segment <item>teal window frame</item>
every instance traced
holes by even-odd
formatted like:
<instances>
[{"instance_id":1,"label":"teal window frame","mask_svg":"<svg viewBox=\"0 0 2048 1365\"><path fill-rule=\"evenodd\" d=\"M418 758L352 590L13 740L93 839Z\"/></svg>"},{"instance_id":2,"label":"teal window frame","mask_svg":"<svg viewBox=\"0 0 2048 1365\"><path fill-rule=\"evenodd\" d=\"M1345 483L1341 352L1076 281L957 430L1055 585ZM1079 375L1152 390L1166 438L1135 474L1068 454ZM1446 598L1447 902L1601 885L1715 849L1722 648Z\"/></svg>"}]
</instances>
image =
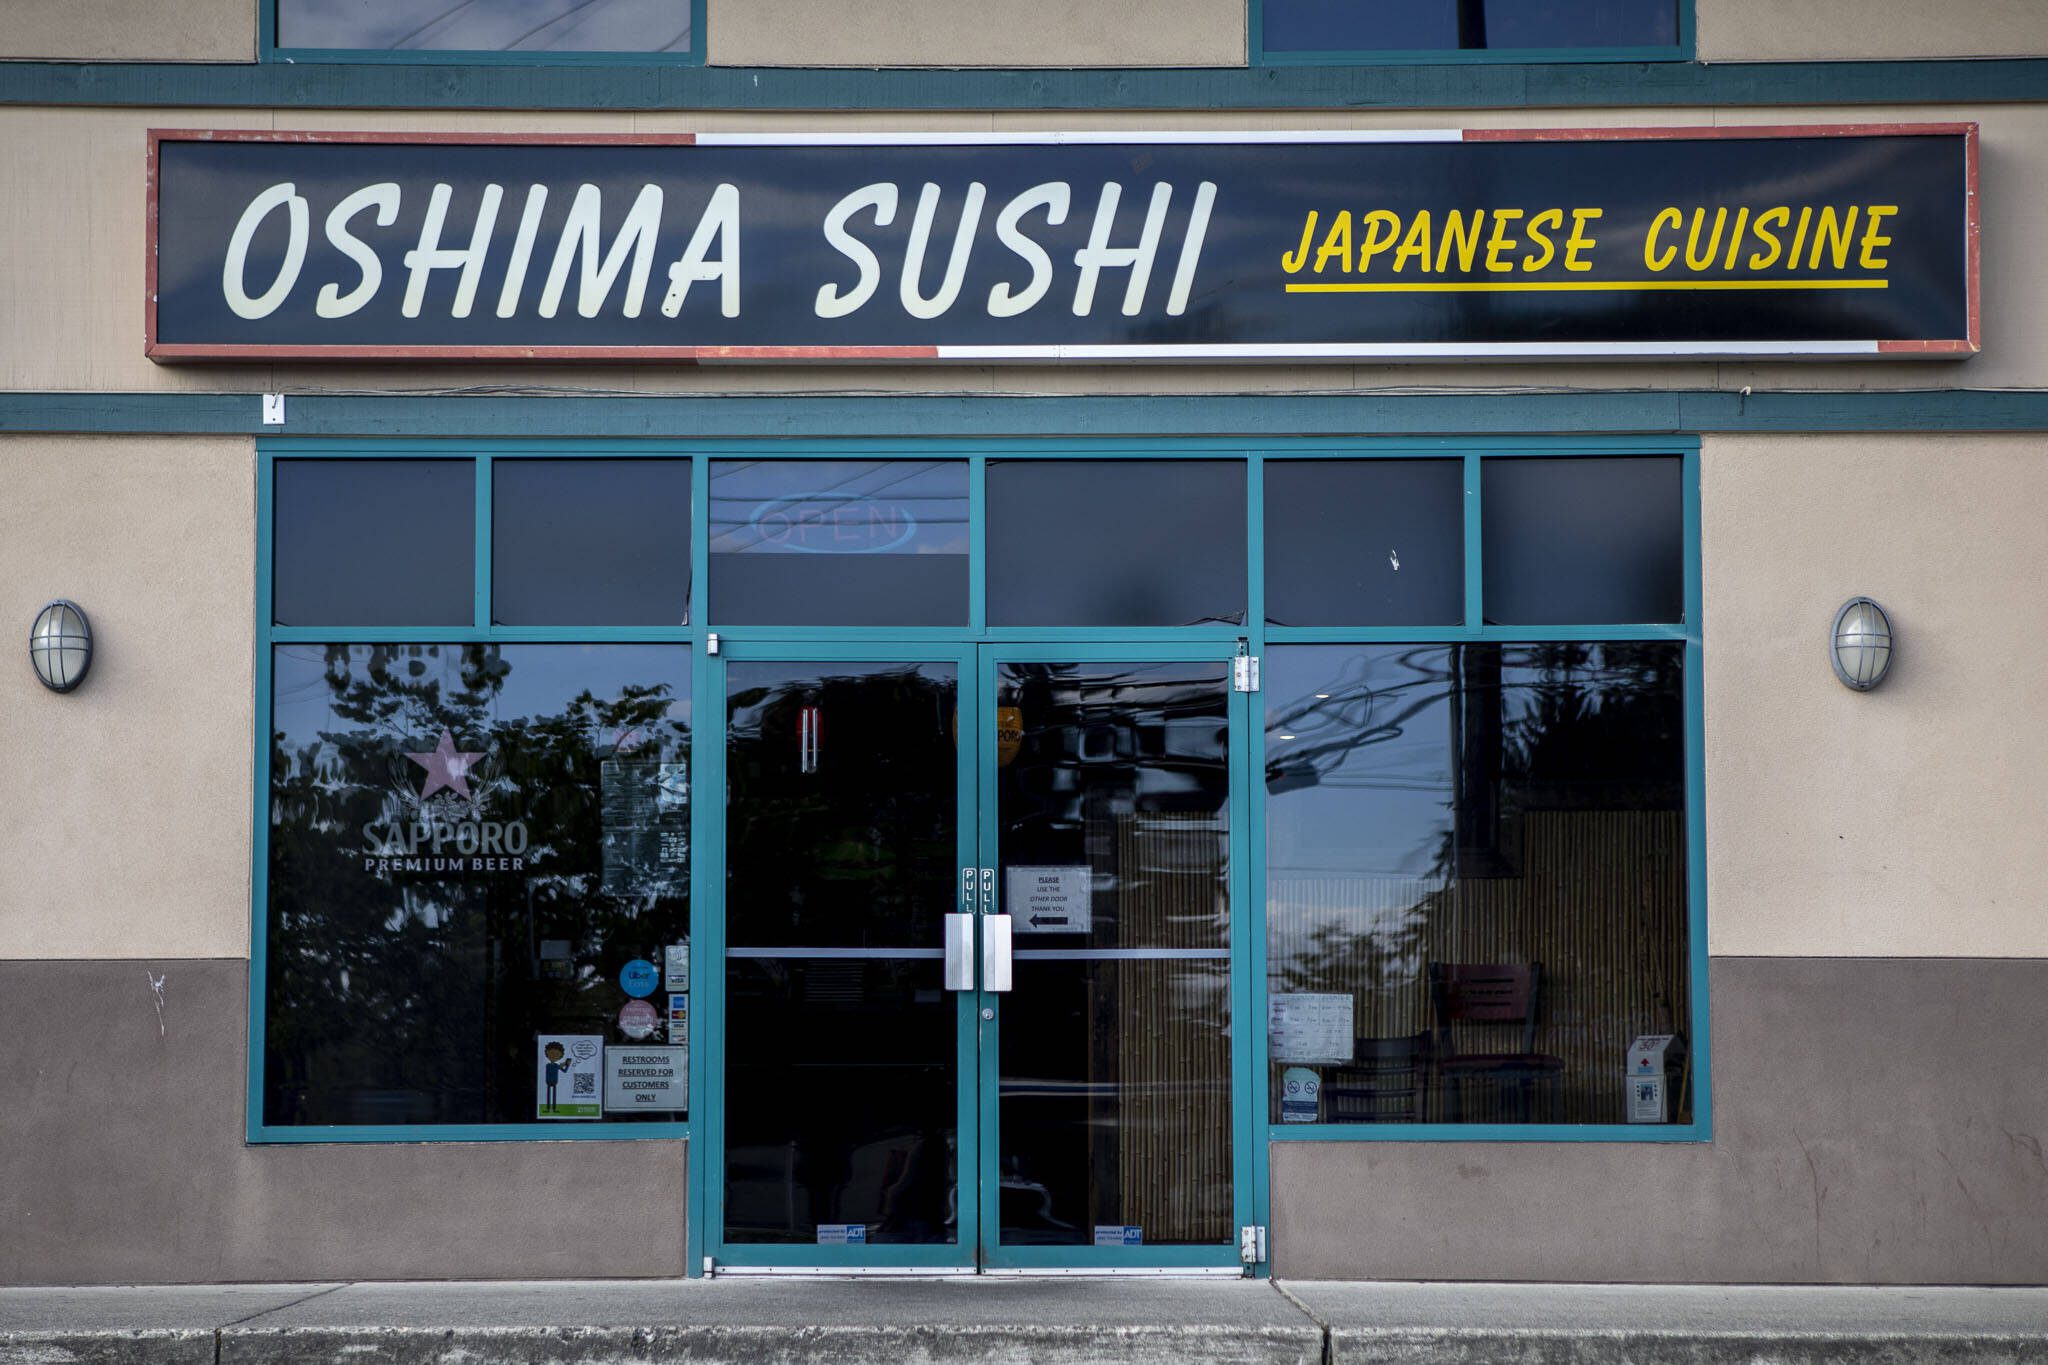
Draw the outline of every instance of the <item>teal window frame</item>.
<instances>
[{"instance_id":1,"label":"teal window frame","mask_svg":"<svg viewBox=\"0 0 2048 1365\"><path fill-rule=\"evenodd\" d=\"M691 13L691 43L688 52L601 52L529 50L503 51L456 49L361 49L282 47L277 43L279 0L256 0L258 15L258 61L265 63L329 63L371 65L559 66L703 66L705 58L706 0L689 0Z\"/></svg>"},{"instance_id":2,"label":"teal window frame","mask_svg":"<svg viewBox=\"0 0 2048 1365\"><path fill-rule=\"evenodd\" d=\"M1276 50L1265 48L1263 37L1265 0L1247 0L1247 62L1250 67L1297 66L1412 66L1482 64L1639 63L1691 62L1696 50L1696 0L1674 0L1678 8L1678 42L1669 45L1533 48L1340 50Z\"/></svg>"},{"instance_id":3,"label":"teal window frame","mask_svg":"<svg viewBox=\"0 0 2048 1365\"><path fill-rule=\"evenodd\" d=\"M1273 644L1308 643L1667 640L1683 643L1688 963L1694 1106L1690 1124L1273 1124L1263 1025L1267 1010L1266 812L1263 692L1247 697L1243 937L1232 967L1234 990L1258 1022L1233 1049L1233 1064L1246 1070L1236 1096L1237 1166L1260 1224L1269 1221L1268 1163L1255 1149L1263 1141L1706 1142L1712 1139L1713 1100L1705 873L1703 641L1698 436L1665 434L1343 437L1252 439L1215 437L724 439L398 437L388 438L262 437L258 439L250 990L248 994L247 1139L251 1143L571 1140L689 1140L689 1273L700 1274L718 1155L706 1150L724 1100L716 1060L723 1031L722 974L700 969L693 979L689 1118L657 1123L286 1127L261 1122L267 967L268 783L272 645L293 642L674 642L692 649L692 759L700 792L722 791L723 756L715 751L718 662L705 653L706 635L845 654L866 645L883 657L918 647L936 653L985 645L1057 645L1085 652L1245 643L1256 657ZM993 457L1066 459L1209 458L1242 461L1246 477L1247 593L1245 624L1135 629L995 628L985 622L986 462ZM799 459L959 457L969 462L970 619L964 628L732 626L708 620L709 472L713 459L736 456ZM477 460L475 610L469 627L282 627L271 624L274 465L285 458L469 458ZM1682 458L1684 611L1681 622L1522 627L1486 625L1481 610L1480 460L1490 456L1660 455ZM509 627L490 624L492 462L527 457L692 459L690 624L671 627ZM1264 618L1264 461L1422 457L1462 460L1465 491L1465 614L1456 626L1368 628L1267 626ZM691 865L691 942L702 963L716 961L724 929L709 858ZM723 799L692 802L691 843L697 850L723 846ZM1050 400L1046 421L1079 419L1074 400Z\"/></svg>"}]
</instances>

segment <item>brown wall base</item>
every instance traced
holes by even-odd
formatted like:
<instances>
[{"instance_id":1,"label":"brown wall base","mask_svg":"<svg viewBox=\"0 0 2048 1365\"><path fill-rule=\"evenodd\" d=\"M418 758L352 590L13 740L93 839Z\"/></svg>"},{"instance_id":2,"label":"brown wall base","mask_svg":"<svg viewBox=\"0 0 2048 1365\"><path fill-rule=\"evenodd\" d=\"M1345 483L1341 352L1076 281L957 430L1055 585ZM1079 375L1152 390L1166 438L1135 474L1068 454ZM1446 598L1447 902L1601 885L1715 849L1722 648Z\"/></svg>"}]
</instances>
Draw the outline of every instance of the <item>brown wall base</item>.
<instances>
[{"instance_id":1,"label":"brown wall base","mask_svg":"<svg viewBox=\"0 0 2048 1365\"><path fill-rule=\"evenodd\" d=\"M1731 958L1713 961L1715 1139L1710 1144L1291 1142L1272 1146L1274 1268L1281 1277L1602 1281L2048 1283L2048 961ZM255 1146L243 1142L246 962L0 962L0 1042L8 1099L0 1107L0 1283L673 1276L685 1270L685 1145L663 1141ZM161 1033L148 975L166 978Z\"/></svg>"},{"instance_id":2,"label":"brown wall base","mask_svg":"<svg viewBox=\"0 0 2048 1365\"><path fill-rule=\"evenodd\" d=\"M1709 1144L1384 1142L1276 1143L1271 1147L1273 1268L1283 1278L2048 1284L2048 962L2030 960L1718 958L1712 962L1714 1140Z\"/></svg>"},{"instance_id":3,"label":"brown wall base","mask_svg":"<svg viewBox=\"0 0 2048 1365\"><path fill-rule=\"evenodd\" d=\"M250 1145L245 1144L246 964L243 960L46 962L0 961L0 1164L0 1283L208 1282L252 1280L674 1276L684 1272L687 1181L684 1144L671 1141ZM164 977L162 1028L148 980Z\"/></svg>"}]
</instances>

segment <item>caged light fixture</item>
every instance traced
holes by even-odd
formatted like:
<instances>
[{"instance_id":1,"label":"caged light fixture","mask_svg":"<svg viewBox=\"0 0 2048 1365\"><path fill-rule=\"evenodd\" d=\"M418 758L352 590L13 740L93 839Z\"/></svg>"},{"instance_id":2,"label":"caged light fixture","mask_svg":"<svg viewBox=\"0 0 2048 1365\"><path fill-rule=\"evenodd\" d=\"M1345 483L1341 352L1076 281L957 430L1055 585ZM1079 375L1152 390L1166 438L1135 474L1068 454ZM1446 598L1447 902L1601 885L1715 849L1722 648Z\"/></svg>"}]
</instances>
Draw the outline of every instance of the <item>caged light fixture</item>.
<instances>
[{"instance_id":1,"label":"caged light fixture","mask_svg":"<svg viewBox=\"0 0 2048 1365\"><path fill-rule=\"evenodd\" d=\"M1889 617L1878 603L1866 596L1849 599L1835 614L1829 640L1829 659L1836 675L1845 686L1860 692L1875 689L1888 674L1894 652L1894 637Z\"/></svg>"},{"instance_id":2,"label":"caged light fixture","mask_svg":"<svg viewBox=\"0 0 2048 1365\"><path fill-rule=\"evenodd\" d=\"M72 692L84 679L92 663L93 641L90 624L83 610L69 600L59 599L44 606L35 618L30 634L29 647L30 659L37 675L45 686L59 693Z\"/></svg>"}]
</instances>

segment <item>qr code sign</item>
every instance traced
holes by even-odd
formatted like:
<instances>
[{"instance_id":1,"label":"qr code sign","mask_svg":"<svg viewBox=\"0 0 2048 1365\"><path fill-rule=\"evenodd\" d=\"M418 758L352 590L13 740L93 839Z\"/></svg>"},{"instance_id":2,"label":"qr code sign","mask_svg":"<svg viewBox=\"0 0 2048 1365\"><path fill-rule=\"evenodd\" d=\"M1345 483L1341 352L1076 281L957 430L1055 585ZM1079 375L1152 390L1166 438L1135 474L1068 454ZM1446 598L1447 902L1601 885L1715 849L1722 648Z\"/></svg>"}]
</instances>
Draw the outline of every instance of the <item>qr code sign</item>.
<instances>
[{"instance_id":1,"label":"qr code sign","mask_svg":"<svg viewBox=\"0 0 2048 1365\"><path fill-rule=\"evenodd\" d=\"M590 1072L572 1072L572 1095L579 1097L593 1097L596 1093L597 1075Z\"/></svg>"}]
</instances>

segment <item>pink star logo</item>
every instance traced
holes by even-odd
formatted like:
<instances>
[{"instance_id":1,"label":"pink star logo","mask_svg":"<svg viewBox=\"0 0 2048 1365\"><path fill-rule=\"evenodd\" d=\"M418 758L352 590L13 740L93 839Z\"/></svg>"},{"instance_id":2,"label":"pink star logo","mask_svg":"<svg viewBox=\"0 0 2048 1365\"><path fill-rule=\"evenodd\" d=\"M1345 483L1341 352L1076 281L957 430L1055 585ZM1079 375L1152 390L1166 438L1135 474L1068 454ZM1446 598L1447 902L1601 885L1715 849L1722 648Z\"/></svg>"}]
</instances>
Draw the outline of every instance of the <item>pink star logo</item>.
<instances>
[{"instance_id":1,"label":"pink star logo","mask_svg":"<svg viewBox=\"0 0 2048 1365\"><path fill-rule=\"evenodd\" d=\"M425 769L427 777L419 798L423 801L445 788L465 800L472 799L467 784L467 776L475 761L484 756L482 752L463 752L456 749L451 733L444 728L435 749L429 752L405 754L410 760Z\"/></svg>"}]
</instances>

